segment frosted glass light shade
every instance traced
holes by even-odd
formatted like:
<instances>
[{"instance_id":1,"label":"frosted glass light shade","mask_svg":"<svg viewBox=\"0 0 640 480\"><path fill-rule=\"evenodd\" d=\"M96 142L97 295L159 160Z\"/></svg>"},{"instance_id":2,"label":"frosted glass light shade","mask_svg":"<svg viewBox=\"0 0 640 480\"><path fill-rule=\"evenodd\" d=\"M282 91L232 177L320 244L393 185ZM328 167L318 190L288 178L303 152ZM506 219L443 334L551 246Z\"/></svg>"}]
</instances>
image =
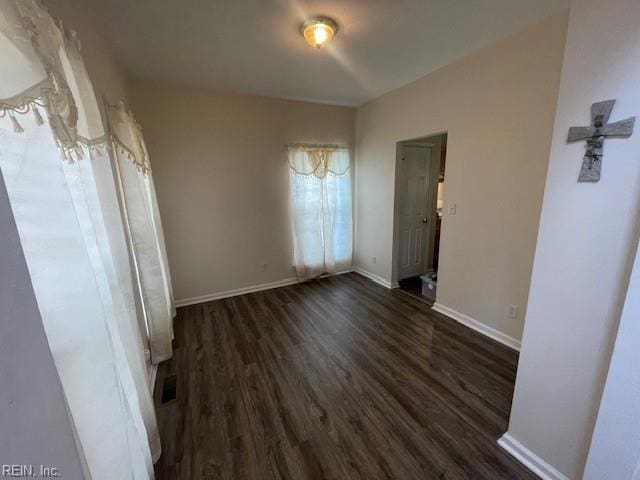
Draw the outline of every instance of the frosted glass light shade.
<instances>
[{"instance_id":1,"label":"frosted glass light shade","mask_svg":"<svg viewBox=\"0 0 640 480\"><path fill-rule=\"evenodd\" d=\"M337 25L333 20L326 18L315 18L304 23L301 27L301 31L305 39L310 46L318 48L332 39L338 29Z\"/></svg>"}]
</instances>

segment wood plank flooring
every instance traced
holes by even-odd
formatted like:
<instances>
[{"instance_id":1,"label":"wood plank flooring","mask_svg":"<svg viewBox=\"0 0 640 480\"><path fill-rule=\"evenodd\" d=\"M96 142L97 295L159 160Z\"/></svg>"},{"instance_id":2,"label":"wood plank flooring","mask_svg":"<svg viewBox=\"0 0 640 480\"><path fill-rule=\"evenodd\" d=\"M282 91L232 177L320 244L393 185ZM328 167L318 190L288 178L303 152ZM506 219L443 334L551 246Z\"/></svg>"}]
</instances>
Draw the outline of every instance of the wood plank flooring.
<instances>
[{"instance_id":1,"label":"wood plank flooring","mask_svg":"<svg viewBox=\"0 0 640 480\"><path fill-rule=\"evenodd\" d=\"M337 479L536 479L496 445L496 440L506 431L518 354L431 310L424 304L401 292L386 290L356 273L180 308L175 327L175 355L159 366L155 395L163 452L156 466L157 479ZM176 374L176 399L161 405L163 380Z\"/></svg>"}]
</instances>

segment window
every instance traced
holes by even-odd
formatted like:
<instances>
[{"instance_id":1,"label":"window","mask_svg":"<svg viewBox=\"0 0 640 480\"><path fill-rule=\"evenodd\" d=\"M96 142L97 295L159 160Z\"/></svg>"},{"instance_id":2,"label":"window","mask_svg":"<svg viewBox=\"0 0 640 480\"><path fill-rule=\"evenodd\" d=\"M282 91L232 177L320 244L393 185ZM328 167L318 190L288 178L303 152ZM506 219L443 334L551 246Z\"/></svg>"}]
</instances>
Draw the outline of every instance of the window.
<instances>
[{"instance_id":1,"label":"window","mask_svg":"<svg viewBox=\"0 0 640 480\"><path fill-rule=\"evenodd\" d=\"M294 263L297 275L301 279L311 278L326 273L338 273L350 269L352 260L352 198L350 159L348 148L298 145L288 147L291 213L294 253Z\"/></svg>"}]
</instances>

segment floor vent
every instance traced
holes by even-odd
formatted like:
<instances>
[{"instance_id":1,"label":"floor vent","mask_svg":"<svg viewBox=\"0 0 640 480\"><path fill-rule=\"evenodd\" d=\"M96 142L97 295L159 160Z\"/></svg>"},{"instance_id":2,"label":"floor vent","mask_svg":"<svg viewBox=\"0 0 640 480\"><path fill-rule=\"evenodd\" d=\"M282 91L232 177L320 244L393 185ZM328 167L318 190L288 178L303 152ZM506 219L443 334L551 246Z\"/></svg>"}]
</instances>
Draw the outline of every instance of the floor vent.
<instances>
[{"instance_id":1,"label":"floor vent","mask_svg":"<svg viewBox=\"0 0 640 480\"><path fill-rule=\"evenodd\" d=\"M177 379L176 375L171 375L164 378L162 386L161 404L164 404L176 399L177 389Z\"/></svg>"}]
</instances>

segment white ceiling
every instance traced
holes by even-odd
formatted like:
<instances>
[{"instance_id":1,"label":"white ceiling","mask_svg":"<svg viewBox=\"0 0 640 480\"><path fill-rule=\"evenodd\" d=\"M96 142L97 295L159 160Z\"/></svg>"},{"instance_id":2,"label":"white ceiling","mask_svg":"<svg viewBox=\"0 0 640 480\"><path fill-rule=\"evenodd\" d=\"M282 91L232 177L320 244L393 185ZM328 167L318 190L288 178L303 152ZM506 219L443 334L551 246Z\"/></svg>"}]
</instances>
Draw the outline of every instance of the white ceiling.
<instances>
[{"instance_id":1,"label":"white ceiling","mask_svg":"<svg viewBox=\"0 0 640 480\"><path fill-rule=\"evenodd\" d=\"M358 105L417 79L434 70L491 43L504 38L568 7L569 0L179 0L88 0L131 75L238 92L343 105ZM329 16L338 22L340 30L330 45L319 50L308 46L299 32L299 26L308 16Z\"/></svg>"}]
</instances>

